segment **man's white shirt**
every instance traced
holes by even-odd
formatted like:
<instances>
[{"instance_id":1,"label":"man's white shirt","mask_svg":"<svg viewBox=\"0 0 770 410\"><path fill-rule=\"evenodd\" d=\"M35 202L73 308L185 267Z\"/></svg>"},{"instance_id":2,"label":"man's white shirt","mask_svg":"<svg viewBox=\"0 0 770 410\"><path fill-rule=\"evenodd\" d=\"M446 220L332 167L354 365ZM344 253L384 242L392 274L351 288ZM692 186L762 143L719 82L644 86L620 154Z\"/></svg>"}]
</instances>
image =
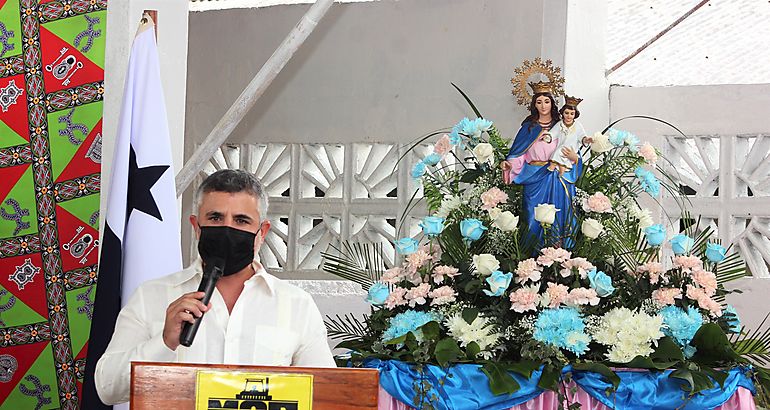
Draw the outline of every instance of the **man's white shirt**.
<instances>
[{"instance_id":1,"label":"man's white shirt","mask_svg":"<svg viewBox=\"0 0 770 410\"><path fill-rule=\"evenodd\" d=\"M256 274L245 282L243 291L229 314L222 296L216 289L211 298L212 308L205 314L193 343L189 348L180 345L174 352L163 343L162 335L167 306L185 293L197 291L202 275L201 263L199 259L189 267L179 272L141 285L120 312L112 339L105 353L99 361L95 370L96 389L103 402L111 404L129 401L130 361L141 361L284 366L334 367L335 363L328 345L326 331L320 312L308 293L271 275L255 263Z\"/></svg>"}]
</instances>

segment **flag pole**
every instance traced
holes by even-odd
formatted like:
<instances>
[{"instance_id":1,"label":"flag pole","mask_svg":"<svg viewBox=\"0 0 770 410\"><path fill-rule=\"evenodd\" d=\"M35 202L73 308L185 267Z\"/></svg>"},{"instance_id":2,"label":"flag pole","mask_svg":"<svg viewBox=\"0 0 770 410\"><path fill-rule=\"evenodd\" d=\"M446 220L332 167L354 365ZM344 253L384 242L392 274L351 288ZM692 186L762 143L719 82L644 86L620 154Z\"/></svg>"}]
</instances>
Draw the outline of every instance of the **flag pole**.
<instances>
[{"instance_id":1,"label":"flag pole","mask_svg":"<svg viewBox=\"0 0 770 410\"><path fill-rule=\"evenodd\" d=\"M199 147L195 151L176 176L176 191L177 197L181 196L200 171L229 136L261 96L297 50L303 43L326 13L332 4L334 0L317 0L269 58Z\"/></svg>"}]
</instances>

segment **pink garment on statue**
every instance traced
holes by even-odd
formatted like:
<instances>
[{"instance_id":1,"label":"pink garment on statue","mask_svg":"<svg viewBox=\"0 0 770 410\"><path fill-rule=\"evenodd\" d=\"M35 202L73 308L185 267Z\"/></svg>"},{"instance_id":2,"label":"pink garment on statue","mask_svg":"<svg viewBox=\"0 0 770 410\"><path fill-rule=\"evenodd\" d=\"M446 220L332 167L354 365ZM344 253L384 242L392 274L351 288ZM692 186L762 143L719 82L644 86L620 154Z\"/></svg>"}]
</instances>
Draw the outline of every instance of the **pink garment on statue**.
<instances>
[{"instance_id":1,"label":"pink garment on statue","mask_svg":"<svg viewBox=\"0 0 770 410\"><path fill-rule=\"evenodd\" d=\"M506 161L512 166L508 173L504 173L504 181L509 185L521 171L525 163L538 162L546 162L550 160L559 144L559 139L557 138L553 139L550 143L543 141L543 137L541 135L522 156L509 159Z\"/></svg>"},{"instance_id":2,"label":"pink garment on statue","mask_svg":"<svg viewBox=\"0 0 770 410\"><path fill-rule=\"evenodd\" d=\"M558 409L558 399L555 393L551 391L545 391L544 393L524 403L514 406L509 410L547 410ZM740 386L734 395L726 402L721 406L718 407L714 410L756 410L756 408L753 397L750 391ZM568 393L570 403L581 402L581 409L586 410L610 410L600 402L578 387L575 394ZM397 400L391 396L384 390L380 387L378 397L378 410L408 410L414 408ZM570 386L574 386L573 382Z\"/></svg>"}]
</instances>

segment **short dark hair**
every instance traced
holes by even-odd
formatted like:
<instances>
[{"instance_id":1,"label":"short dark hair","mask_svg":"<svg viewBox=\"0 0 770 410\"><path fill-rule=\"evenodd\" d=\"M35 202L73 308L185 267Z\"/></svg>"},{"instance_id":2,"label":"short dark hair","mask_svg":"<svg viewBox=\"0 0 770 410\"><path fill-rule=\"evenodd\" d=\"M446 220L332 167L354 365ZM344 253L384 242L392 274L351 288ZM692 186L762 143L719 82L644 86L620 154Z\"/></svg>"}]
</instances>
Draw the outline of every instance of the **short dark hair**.
<instances>
[{"instance_id":1,"label":"short dark hair","mask_svg":"<svg viewBox=\"0 0 770 410\"><path fill-rule=\"evenodd\" d=\"M560 115L564 116L563 115L564 111L567 109L569 109L575 111L575 117L573 118L577 119L580 115L580 111L579 111L576 106L565 104L559 111Z\"/></svg>"},{"instance_id":2,"label":"short dark hair","mask_svg":"<svg viewBox=\"0 0 770 410\"><path fill-rule=\"evenodd\" d=\"M268 206L268 199L262 184L254 174L240 169L221 169L209 175L201 184L198 188L195 195L195 205L200 208L200 203L204 194L212 192L221 192L232 193L245 192L255 197L258 201L258 211L262 219L266 217Z\"/></svg>"}]
</instances>

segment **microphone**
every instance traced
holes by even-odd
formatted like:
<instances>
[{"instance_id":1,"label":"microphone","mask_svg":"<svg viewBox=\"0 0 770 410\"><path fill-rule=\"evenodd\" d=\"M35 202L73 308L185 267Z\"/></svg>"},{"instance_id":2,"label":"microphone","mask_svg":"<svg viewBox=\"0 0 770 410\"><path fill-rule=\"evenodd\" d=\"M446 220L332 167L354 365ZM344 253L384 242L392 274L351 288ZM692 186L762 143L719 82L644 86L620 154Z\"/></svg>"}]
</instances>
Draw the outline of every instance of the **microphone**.
<instances>
[{"instance_id":1,"label":"microphone","mask_svg":"<svg viewBox=\"0 0 770 410\"><path fill-rule=\"evenodd\" d=\"M216 283L223 273L222 267L225 261L217 258L214 263L205 264L203 277L197 291L205 293L201 301L204 305L208 306L211 297L215 288ZM201 317L196 317L194 323L185 322L180 335L180 344L186 347L191 346L199 328L204 313L203 311Z\"/></svg>"}]
</instances>

